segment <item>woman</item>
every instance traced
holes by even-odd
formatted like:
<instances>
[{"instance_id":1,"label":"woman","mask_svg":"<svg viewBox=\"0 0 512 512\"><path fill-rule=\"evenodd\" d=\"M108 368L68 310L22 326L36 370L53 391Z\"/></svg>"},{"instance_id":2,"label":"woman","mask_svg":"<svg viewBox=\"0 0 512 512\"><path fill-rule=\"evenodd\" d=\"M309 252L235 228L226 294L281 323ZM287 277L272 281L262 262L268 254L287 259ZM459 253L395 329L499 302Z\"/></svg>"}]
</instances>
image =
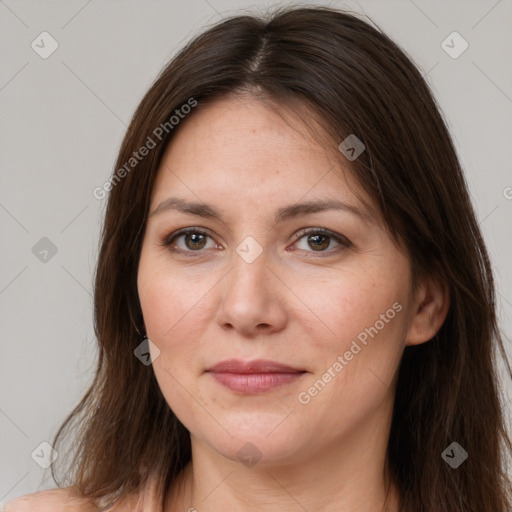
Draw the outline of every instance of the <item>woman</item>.
<instances>
[{"instance_id":1,"label":"woman","mask_svg":"<svg viewBox=\"0 0 512 512\"><path fill-rule=\"evenodd\" d=\"M65 488L22 497L5 506L7 511L143 511L298 510L505 512L510 509L510 483L505 472L506 455L512 451L501 407L494 356L498 348L505 355L496 321L494 287L490 265L451 138L431 94L420 73L400 49L382 33L353 15L325 8L302 8L277 11L269 21L244 15L223 21L194 39L166 67L141 102L125 135L111 182L94 194L109 193L95 284L95 326L100 349L96 377L89 391L58 432L55 444L67 433L77 435Z\"/></svg>"}]
</instances>

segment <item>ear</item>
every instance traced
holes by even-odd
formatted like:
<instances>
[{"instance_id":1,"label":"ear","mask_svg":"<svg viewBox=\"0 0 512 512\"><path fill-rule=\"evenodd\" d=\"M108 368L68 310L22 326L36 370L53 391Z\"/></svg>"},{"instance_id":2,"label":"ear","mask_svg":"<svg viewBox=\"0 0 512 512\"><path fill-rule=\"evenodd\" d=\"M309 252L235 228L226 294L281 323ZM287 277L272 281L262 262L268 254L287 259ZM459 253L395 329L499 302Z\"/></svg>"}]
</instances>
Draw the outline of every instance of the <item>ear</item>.
<instances>
[{"instance_id":1,"label":"ear","mask_svg":"<svg viewBox=\"0 0 512 512\"><path fill-rule=\"evenodd\" d=\"M449 290L447 284L441 280L430 276L423 279L416 290L415 299L413 302L413 312L406 338L406 346L418 345L432 339L439 330L446 318L449 308L450 303Z\"/></svg>"}]
</instances>

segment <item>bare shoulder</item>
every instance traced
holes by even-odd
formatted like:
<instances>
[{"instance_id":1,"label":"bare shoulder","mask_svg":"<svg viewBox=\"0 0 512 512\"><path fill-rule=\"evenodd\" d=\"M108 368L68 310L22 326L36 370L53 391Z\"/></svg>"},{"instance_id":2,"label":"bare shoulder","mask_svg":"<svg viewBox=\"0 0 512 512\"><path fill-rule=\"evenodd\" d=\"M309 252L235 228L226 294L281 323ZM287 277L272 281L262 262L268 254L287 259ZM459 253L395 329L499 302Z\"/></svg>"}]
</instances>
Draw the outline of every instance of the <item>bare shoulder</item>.
<instances>
[{"instance_id":1,"label":"bare shoulder","mask_svg":"<svg viewBox=\"0 0 512 512\"><path fill-rule=\"evenodd\" d=\"M2 512L97 512L101 510L95 506L88 500L79 496L73 488L63 488L41 491L16 498L6 503Z\"/></svg>"}]
</instances>

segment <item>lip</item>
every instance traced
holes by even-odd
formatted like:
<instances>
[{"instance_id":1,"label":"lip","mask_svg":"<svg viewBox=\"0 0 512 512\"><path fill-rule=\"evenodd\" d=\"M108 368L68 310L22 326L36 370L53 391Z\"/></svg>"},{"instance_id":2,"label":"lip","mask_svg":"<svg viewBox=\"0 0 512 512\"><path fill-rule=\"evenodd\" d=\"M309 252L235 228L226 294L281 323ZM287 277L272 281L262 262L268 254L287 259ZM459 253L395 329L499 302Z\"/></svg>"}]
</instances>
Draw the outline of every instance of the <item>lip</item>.
<instances>
[{"instance_id":1,"label":"lip","mask_svg":"<svg viewBox=\"0 0 512 512\"><path fill-rule=\"evenodd\" d=\"M304 370L296 368L271 360L260 359L249 361L244 361L236 359L230 359L218 363L207 370L207 372L218 373L256 374L269 373L299 373L304 372Z\"/></svg>"},{"instance_id":2,"label":"lip","mask_svg":"<svg viewBox=\"0 0 512 512\"><path fill-rule=\"evenodd\" d=\"M300 378L307 371L296 368L275 361L259 359L260 360L246 361L231 359L216 364L207 370L217 382L233 391L245 394L253 394L262 393L293 382Z\"/></svg>"}]
</instances>

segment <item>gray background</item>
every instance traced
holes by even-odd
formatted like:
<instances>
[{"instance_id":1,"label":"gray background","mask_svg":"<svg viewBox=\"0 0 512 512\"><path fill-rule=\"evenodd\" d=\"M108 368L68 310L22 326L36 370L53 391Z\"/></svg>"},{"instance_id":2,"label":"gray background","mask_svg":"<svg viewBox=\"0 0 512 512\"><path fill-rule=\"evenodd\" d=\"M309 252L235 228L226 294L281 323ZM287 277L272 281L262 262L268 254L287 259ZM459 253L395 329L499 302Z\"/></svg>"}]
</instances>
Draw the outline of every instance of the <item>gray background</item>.
<instances>
[{"instance_id":1,"label":"gray background","mask_svg":"<svg viewBox=\"0 0 512 512\"><path fill-rule=\"evenodd\" d=\"M96 350L92 326L92 283L100 224L106 201L93 198L92 190L108 180L125 129L134 109L158 72L183 43L206 26L243 9L257 12L276 3L223 0L156 1L41 0L0 0L0 38L3 64L0 70L1 150L0 224L2 236L0 285L1 344L0 369L0 502L53 485L48 476L33 460L30 453L44 441L49 441L60 423L82 395L93 374ZM512 52L511 1L358 0L360 1L321 3L366 14L404 48L424 72L444 112L455 139L494 266L499 294L499 312L504 332L510 340L512 321L512 242L510 223L512 216L512 185L510 144L512 140L512 70L506 63ZM44 30L50 33L60 46L45 60L30 47ZM455 30L470 44L467 50L454 60L440 44ZM31 249L45 236L58 248L44 263ZM460 50L460 40L449 44ZM512 392L508 382L508 400Z\"/></svg>"}]
</instances>

